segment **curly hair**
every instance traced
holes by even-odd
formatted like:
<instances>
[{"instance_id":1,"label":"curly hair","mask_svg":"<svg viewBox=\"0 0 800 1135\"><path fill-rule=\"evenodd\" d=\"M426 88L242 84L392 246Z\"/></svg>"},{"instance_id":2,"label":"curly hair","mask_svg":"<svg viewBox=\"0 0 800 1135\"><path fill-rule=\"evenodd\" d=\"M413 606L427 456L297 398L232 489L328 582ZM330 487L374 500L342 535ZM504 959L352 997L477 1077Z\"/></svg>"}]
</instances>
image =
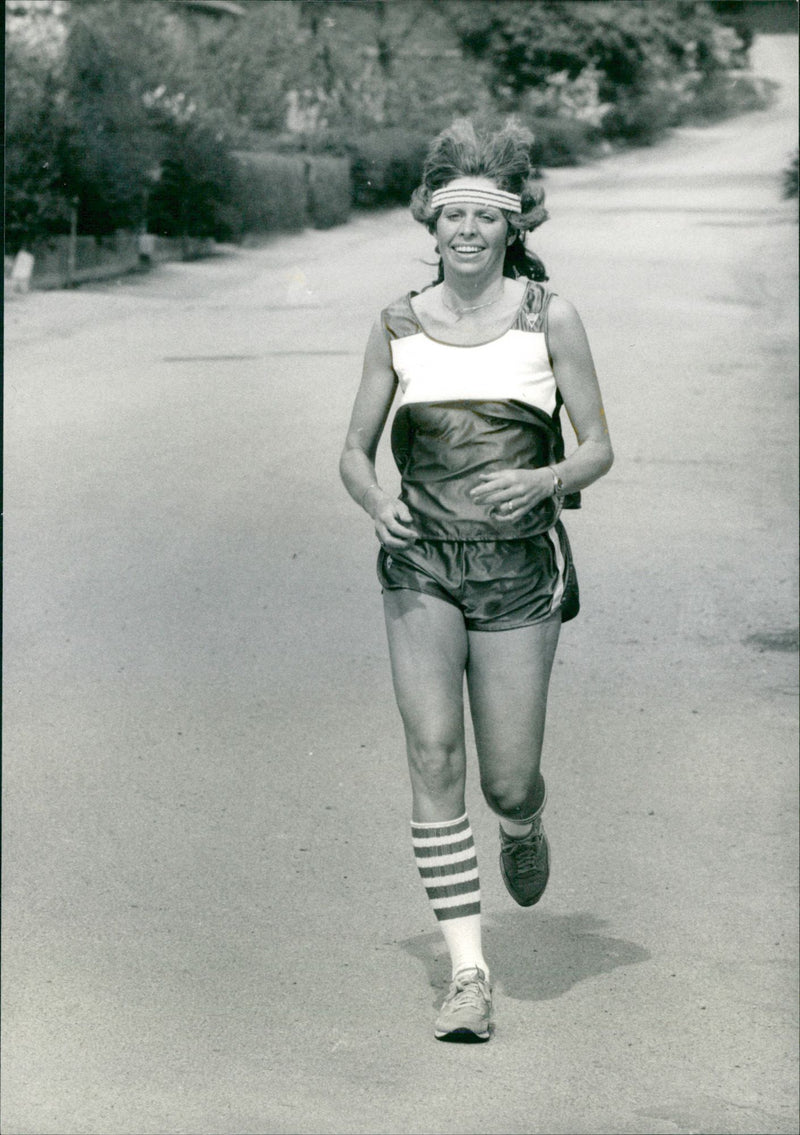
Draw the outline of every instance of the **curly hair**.
<instances>
[{"instance_id":1,"label":"curly hair","mask_svg":"<svg viewBox=\"0 0 800 1135\"><path fill-rule=\"evenodd\" d=\"M469 118L456 120L432 141L423 169L423 182L413 192L410 205L413 217L433 232L441 209L432 209L430 201L432 193L455 179L466 177L485 177L495 182L499 188L521 196L522 208L520 213L503 212L511 229L515 230L517 238L509 245L503 272L510 276L524 275L536 279L548 279L540 259L526 251L524 244L525 233L532 231L547 220L548 214L544 206L544 191L532 166L530 154L533 134L512 118L500 130L490 133L478 132Z\"/></svg>"}]
</instances>

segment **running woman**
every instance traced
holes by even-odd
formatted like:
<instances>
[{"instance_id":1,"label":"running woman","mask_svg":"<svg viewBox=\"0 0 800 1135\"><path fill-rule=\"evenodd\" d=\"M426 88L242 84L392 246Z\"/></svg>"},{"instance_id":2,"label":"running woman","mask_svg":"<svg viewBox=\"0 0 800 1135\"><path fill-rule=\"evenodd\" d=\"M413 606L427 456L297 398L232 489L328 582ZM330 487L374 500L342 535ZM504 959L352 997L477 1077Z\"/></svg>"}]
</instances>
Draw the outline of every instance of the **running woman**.
<instances>
[{"instance_id":1,"label":"running woman","mask_svg":"<svg viewBox=\"0 0 800 1135\"><path fill-rule=\"evenodd\" d=\"M412 794L411 839L417 866L452 960L452 983L434 1026L439 1040L473 1042L490 1039L491 971L482 949L478 863L465 802L464 684L466 680L484 799L499 820L501 874L512 899L525 908L539 902L549 879L549 849L541 821L547 792L540 768L549 680L561 624L578 614L577 580L560 512L580 505L580 492L610 470L613 456L592 357L580 318L571 304L548 289L543 264L525 248L525 235L547 219L543 192L530 165L530 134L512 122L495 134L478 134L468 120L459 120L433 140L411 211L435 235L440 262L437 282L390 303L373 325L341 462L341 474L347 490L373 520L380 547L378 558L394 687L405 733ZM379 486L374 464L379 441L398 393L390 441L402 481L399 497ZM560 423L562 403L575 432L578 446L566 459Z\"/></svg>"}]
</instances>

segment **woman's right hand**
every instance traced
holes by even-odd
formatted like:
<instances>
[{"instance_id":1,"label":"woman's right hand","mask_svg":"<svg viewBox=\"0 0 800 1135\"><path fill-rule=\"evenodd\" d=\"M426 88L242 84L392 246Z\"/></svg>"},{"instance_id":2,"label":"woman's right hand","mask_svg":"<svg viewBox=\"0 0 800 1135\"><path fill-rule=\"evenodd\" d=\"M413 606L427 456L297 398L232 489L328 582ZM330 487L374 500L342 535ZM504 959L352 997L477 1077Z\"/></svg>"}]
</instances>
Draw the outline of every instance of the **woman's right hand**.
<instances>
[{"instance_id":1,"label":"woman's right hand","mask_svg":"<svg viewBox=\"0 0 800 1135\"><path fill-rule=\"evenodd\" d=\"M409 509L403 502L382 492L381 495L369 510L374 521L376 534L382 546L389 550L401 550L408 547L418 538Z\"/></svg>"}]
</instances>

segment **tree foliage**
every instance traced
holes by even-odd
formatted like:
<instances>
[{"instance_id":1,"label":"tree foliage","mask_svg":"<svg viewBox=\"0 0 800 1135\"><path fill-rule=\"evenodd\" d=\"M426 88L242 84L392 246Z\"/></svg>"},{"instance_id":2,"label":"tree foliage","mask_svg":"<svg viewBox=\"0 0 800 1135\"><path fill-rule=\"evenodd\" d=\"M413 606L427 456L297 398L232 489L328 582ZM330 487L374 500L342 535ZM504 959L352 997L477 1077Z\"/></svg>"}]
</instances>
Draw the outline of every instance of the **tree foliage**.
<instances>
[{"instance_id":1,"label":"tree foliage","mask_svg":"<svg viewBox=\"0 0 800 1135\"><path fill-rule=\"evenodd\" d=\"M67 38L63 76L66 99L65 130L62 147L64 178L69 194L79 199L83 230L101 234L138 223L149 172L158 161L157 143L143 98L149 76L140 61L147 58L148 26L142 15L150 15L150 5L134 10L113 0L104 10L93 4L79 5L73 14Z\"/></svg>"},{"instance_id":2,"label":"tree foliage","mask_svg":"<svg viewBox=\"0 0 800 1135\"><path fill-rule=\"evenodd\" d=\"M610 96L620 88L636 88L659 73L668 74L697 67L704 73L729 65L731 51L742 46L726 37L708 4L684 0L648 0L647 4L611 0L532 0L522 5L513 0L500 0L490 5L472 0L448 1L448 10L466 52L490 62L493 89L503 96L543 85L553 73L565 72L573 80L589 65L604 75L604 95Z\"/></svg>"},{"instance_id":3,"label":"tree foliage","mask_svg":"<svg viewBox=\"0 0 800 1135\"><path fill-rule=\"evenodd\" d=\"M717 18L711 4L689 0L317 0L239 0L245 16L216 19L175 0L8 0L6 75L6 230L12 247L68 226L71 201L78 198L80 231L98 233L144 225L169 234L206 235L230 231L240 191L231 152L253 148L258 137L281 149L291 137L295 149L346 155L352 160L356 200L382 204L404 196L418 171L423 142L459 114L491 121L513 111L534 124L541 164L577 161L596 140L648 142L695 107L725 104L727 73L744 62L742 38Z\"/></svg>"},{"instance_id":4,"label":"tree foliage","mask_svg":"<svg viewBox=\"0 0 800 1135\"><path fill-rule=\"evenodd\" d=\"M314 70L308 32L303 23L303 4L290 0L272 0L246 4L246 16L226 25L223 33L208 36L195 58L195 71L204 102L241 129L265 132L279 132L284 129L287 93L292 87L311 84Z\"/></svg>"},{"instance_id":5,"label":"tree foliage","mask_svg":"<svg viewBox=\"0 0 800 1135\"><path fill-rule=\"evenodd\" d=\"M14 253L40 236L67 222L69 207L61 175L60 146L63 130L63 102L56 55L48 41L33 34L27 41L9 40L6 51L5 192L5 234L7 251Z\"/></svg>"},{"instance_id":6,"label":"tree foliage","mask_svg":"<svg viewBox=\"0 0 800 1135\"><path fill-rule=\"evenodd\" d=\"M532 0L524 4L503 0L489 5L473 0L448 0L447 8L465 52L486 67L492 94L506 108L528 107L534 114L563 113L564 117L581 118L570 101L585 109L594 100L596 124L605 136L647 141L677 120L700 89L720 71L744 62L744 44L734 31L717 20L709 4L685 0L649 0L645 3L612 0Z\"/></svg>"}]
</instances>

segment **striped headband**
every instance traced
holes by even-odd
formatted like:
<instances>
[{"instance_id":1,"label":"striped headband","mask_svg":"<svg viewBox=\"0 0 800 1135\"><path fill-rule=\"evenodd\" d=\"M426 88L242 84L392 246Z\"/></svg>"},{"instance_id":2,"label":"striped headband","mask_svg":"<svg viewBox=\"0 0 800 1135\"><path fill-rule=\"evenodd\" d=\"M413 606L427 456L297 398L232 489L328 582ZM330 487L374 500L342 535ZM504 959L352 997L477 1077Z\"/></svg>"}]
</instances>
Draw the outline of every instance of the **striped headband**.
<instances>
[{"instance_id":1,"label":"striped headband","mask_svg":"<svg viewBox=\"0 0 800 1135\"><path fill-rule=\"evenodd\" d=\"M521 212L521 199L519 195L497 189L480 187L476 188L468 187L445 187L434 191L430 200L431 206L434 210L448 205L459 204L488 205L503 210L507 210L517 213Z\"/></svg>"}]
</instances>

